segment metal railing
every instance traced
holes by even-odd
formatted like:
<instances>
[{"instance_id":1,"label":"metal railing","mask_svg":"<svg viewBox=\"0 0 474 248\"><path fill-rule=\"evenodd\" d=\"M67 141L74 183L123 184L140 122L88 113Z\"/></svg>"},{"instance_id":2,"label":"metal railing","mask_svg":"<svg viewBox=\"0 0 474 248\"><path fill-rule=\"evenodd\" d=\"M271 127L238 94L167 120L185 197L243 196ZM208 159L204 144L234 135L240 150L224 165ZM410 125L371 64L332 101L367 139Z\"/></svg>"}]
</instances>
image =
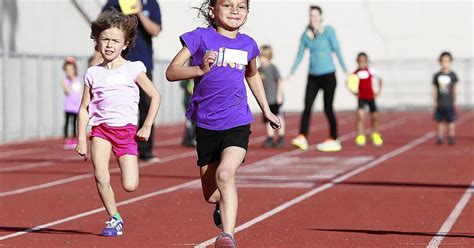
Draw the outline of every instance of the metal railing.
<instances>
[{"instance_id":1,"label":"metal railing","mask_svg":"<svg viewBox=\"0 0 474 248\"><path fill-rule=\"evenodd\" d=\"M0 59L0 143L33 139L37 139L61 136L64 124L63 93L59 83L64 77L62 66L66 56L49 56L18 54L1 54ZM182 91L178 83L169 83L164 76L168 61L156 60L153 75L153 81L162 94L162 104L156 121L158 125L173 123L184 120L184 110L182 106ZM83 75L87 67L87 57L76 57L79 75Z\"/></svg>"}]
</instances>

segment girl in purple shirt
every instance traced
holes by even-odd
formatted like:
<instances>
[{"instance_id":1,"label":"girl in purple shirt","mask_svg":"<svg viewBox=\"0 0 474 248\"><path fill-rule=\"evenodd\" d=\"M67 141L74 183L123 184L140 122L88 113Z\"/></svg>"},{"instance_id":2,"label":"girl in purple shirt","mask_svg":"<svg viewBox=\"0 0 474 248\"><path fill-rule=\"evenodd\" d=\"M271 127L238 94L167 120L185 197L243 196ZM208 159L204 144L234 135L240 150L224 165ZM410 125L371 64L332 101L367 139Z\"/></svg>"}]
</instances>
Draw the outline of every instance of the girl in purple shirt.
<instances>
[{"instance_id":1,"label":"girl in purple shirt","mask_svg":"<svg viewBox=\"0 0 474 248\"><path fill-rule=\"evenodd\" d=\"M75 59L72 57L67 57L63 65L63 69L66 75L64 79L60 83L64 92L64 110L65 114L64 135L64 149L74 149L77 144L76 122L80 104L83 87L81 82L77 74L77 67ZM72 135L69 134L70 125L72 129Z\"/></svg>"},{"instance_id":2,"label":"girl in purple shirt","mask_svg":"<svg viewBox=\"0 0 474 248\"><path fill-rule=\"evenodd\" d=\"M193 78L195 82L194 91L186 115L195 122L197 127L196 135L198 159L197 164L200 168L203 193L206 201L216 205L214 213L214 223L223 230L218 236L216 242L216 247L235 247L234 232L236 222L238 203L235 181L235 173L244 160L247 151L250 132L250 123L254 120L248 105L244 80L245 78L264 115L271 123L273 128L279 128L281 122L270 110L265 94L262 81L257 70L256 61L259 51L256 42L250 37L239 32L239 28L246 22L249 4L249 0L212 0L204 2L199 9L200 15L204 16L209 24L208 28L198 28L193 31L183 34L180 38L183 47L170 64L167 70L166 75L169 81L178 81ZM188 59L190 64L186 66Z\"/></svg>"}]
</instances>

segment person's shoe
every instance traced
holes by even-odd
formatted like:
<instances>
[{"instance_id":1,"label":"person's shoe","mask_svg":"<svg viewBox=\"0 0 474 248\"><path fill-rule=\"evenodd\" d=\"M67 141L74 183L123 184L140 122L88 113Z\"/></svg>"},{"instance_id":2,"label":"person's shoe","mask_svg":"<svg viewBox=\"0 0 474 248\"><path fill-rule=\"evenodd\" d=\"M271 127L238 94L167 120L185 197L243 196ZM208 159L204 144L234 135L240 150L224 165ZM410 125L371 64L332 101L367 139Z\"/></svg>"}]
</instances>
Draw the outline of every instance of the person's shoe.
<instances>
[{"instance_id":1,"label":"person's shoe","mask_svg":"<svg viewBox=\"0 0 474 248\"><path fill-rule=\"evenodd\" d=\"M449 145L453 145L456 144L456 140L455 137L451 136L449 136L448 139L448 143Z\"/></svg>"},{"instance_id":2,"label":"person's shoe","mask_svg":"<svg viewBox=\"0 0 474 248\"><path fill-rule=\"evenodd\" d=\"M339 140L329 139L327 139L327 140L321 143L317 144L317 147L316 147L319 151L326 152L335 152L340 151L342 150L342 146Z\"/></svg>"},{"instance_id":3,"label":"person's shoe","mask_svg":"<svg viewBox=\"0 0 474 248\"><path fill-rule=\"evenodd\" d=\"M371 136L372 142L374 146L382 146L383 144L383 139L380 133L378 132L373 132Z\"/></svg>"},{"instance_id":4,"label":"person's shoe","mask_svg":"<svg viewBox=\"0 0 474 248\"><path fill-rule=\"evenodd\" d=\"M213 220L216 227L222 229L222 221L220 213L219 205L216 204L213 214Z\"/></svg>"},{"instance_id":5,"label":"person's shoe","mask_svg":"<svg viewBox=\"0 0 474 248\"><path fill-rule=\"evenodd\" d=\"M73 140L75 139L65 138L63 144L63 148L68 150L71 149L75 149L76 145L77 145L77 141Z\"/></svg>"},{"instance_id":6,"label":"person's shoe","mask_svg":"<svg viewBox=\"0 0 474 248\"><path fill-rule=\"evenodd\" d=\"M102 236L110 237L114 237L123 235L123 229L124 225L123 220L119 220L113 217L112 216L111 220L106 222L106 226L105 227L102 231Z\"/></svg>"},{"instance_id":7,"label":"person's shoe","mask_svg":"<svg viewBox=\"0 0 474 248\"><path fill-rule=\"evenodd\" d=\"M308 148L308 144L307 140L304 135L301 134L292 140L292 145L302 150L307 150Z\"/></svg>"},{"instance_id":8,"label":"person's shoe","mask_svg":"<svg viewBox=\"0 0 474 248\"><path fill-rule=\"evenodd\" d=\"M438 145L442 145L444 143L444 139L442 137L438 137L436 143Z\"/></svg>"},{"instance_id":9,"label":"person's shoe","mask_svg":"<svg viewBox=\"0 0 474 248\"><path fill-rule=\"evenodd\" d=\"M274 143L273 145L273 138L271 137L267 137L264 142L263 141L262 147L267 148L273 147Z\"/></svg>"},{"instance_id":10,"label":"person's shoe","mask_svg":"<svg viewBox=\"0 0 474 248\"><path fill-rule=\"evenodd\" d=\"M365 146L366 144L366 139L365 135L361 134L360 134L356 137L355 142L358 146Z\"/></svg>"},{"instance_id":11,"label":"person's shoe","mask_svg":"<svg viewBox=\"0 0 474 248\"><path fill-rule=\"evenodd\" d=\"M278 139L274 144L275 147L284 147L285 145L284 137L279 137Z\"/></svg>"},{"instance_id":12,"label":"person's shoe","mask_svg":"<svg viewBox=\"0 0 474 248\"><path fill-rule=\"evenodd\" d=\"M234 248L237 246L235 241L233 237L229 234L224 232L222 232L217 236L216 240L215 245L216 248Z\"/></svg>"}]
</instances>

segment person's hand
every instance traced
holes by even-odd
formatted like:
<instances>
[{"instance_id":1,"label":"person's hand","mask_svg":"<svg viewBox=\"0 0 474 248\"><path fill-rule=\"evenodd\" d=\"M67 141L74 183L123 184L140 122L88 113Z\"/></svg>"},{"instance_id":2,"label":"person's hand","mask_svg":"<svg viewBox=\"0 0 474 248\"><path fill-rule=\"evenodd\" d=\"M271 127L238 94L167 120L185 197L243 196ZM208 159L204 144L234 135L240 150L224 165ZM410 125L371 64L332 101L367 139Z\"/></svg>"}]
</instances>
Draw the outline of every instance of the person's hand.
<instances>
[{"instance_id":1,"label":"person's hand","mask_svg":"<svg viewBox=\"0 0 474 248\"><path fill-rule=\"evenodd\" d=\"M282 93L278 93L276 97L276 100L277 104L281 105L283 102L283 94Z\"/></svg>"},{"instance_id":2,"label":"person's hand","mask_svg":"<svg viewBox=\"0 0 474 248\"><path fill-rule=\"evenodd\" d=\"M264 116L270 123L270 124L273 129L279 129L281 128L281 124L279 118L269 111L265 112L264 111Z\"/></svg>"},{"instance_id":3,"label":"person's hand","mask_svg":"<svg viewBox=\"0 0 474 248\"><path fill-rule=\"evenodd\" d=\"M375 92L375 97L379 97L381 93L381 91L379 90Z\"/></svg>"},{"instance_id":4,"label":"person's hand","mask_svg":"<svg viewBox=\"0 0 474 248\"><path fill-rule=\"evenodd\" d=\"M217 58L217 54L218 55L216 51L207 51L203 58L203 61L200 67L200 68L204 75L205 74L210 71L210 70L212 66L215 62Z\"/></svg>"},{"instance_id":5,"label":"person's hand","mask_svg":"<svg viewBox=\"0 0 474 248\"><path fill-rule=\"evenodd\" d=\"M135 13L139 13L138 14L142 12L143 8L143 6L140 0L136 0L136 2L132 7L133 10L134 8L137 12Z\"/></svg>"},{"instance_id":6,"label":"person's hand","mask_svg":"<svg viewBox=\"0 0 474 248\"><path fill-rule=\"evenodd\" d=\"M145 125L141 128L140 128L136 135L138 140L141 141L147 141L151 133L151 126L145 126Z\"/></svg>"},{"instance_id":7,"label":"person's hand","mask_svg":"<svg viewBox=\"0 0 474 248\"><path fill-rule=\"evenodd\" d=\"M84 161L87 161L88 157L87 158L88 152L87 140L85 139L78 139L78 144L76 146L75 150L79 155L83 157Z\"/></svg>"}]
</instances>

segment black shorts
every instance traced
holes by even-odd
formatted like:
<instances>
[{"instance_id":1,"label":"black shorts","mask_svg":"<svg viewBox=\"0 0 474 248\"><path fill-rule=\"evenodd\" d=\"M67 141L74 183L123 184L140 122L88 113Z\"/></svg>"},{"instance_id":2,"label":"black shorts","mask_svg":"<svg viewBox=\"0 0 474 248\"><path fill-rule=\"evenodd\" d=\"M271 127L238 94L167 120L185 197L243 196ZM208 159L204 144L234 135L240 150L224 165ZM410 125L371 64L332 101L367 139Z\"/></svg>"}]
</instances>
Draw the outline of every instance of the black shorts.
<instances>
[{"instance_id":1,"label":"black shorts","mask_svg":"<svg viewBox=\"0 0 474 248\"><path fill-rule=\"evenodd\" d=\"M370 113L373 113L378 111L376 104L374 99L370 100L362 99L358 99L358 109L364 109L366 104L367 105L368 105Z\"/></svg>"},{"instance_id":2,"label":"black shorts","mask_svg":"<svg viewBox=\"0 0 474 248\"><path fill-rule=\"evenodd\" d=\"M438 108L437 106L434 116L434 120L438 122L442 122L444 121L450 123L454 122L456 119L456 112L453 106L439 106Z\"/></svg>"},{"instance_id":3,"label":"black shorts","mask_svg":"<svg viewBox=\"0 0 474 248\"><path fill-rule=\"evenodd\" d=\"M240 126L233 128L225 130L212 130L196 127L196 140L197 144L196 146L198 157L197 166L203 166L218 161L220 161L220 157L223 150L228 147L234 146L243 148L247 151L248 149L249 137L251 133L250 124Z\"/></svg>"},{"instance_id":4,"label":"black shorts","mask_svg":"<svg viewBox=\"0 0 474 248\"><path fill-rule=\"evenodd\" d=\"M283 104L271 104L273 105L269 105L271 111L274 115L278 116L282 116L283 114L282 107L281 109L282 105ZM264 117L263 118L263 122L266 123L269 121Z\"/></svg>"}]
</instances>

